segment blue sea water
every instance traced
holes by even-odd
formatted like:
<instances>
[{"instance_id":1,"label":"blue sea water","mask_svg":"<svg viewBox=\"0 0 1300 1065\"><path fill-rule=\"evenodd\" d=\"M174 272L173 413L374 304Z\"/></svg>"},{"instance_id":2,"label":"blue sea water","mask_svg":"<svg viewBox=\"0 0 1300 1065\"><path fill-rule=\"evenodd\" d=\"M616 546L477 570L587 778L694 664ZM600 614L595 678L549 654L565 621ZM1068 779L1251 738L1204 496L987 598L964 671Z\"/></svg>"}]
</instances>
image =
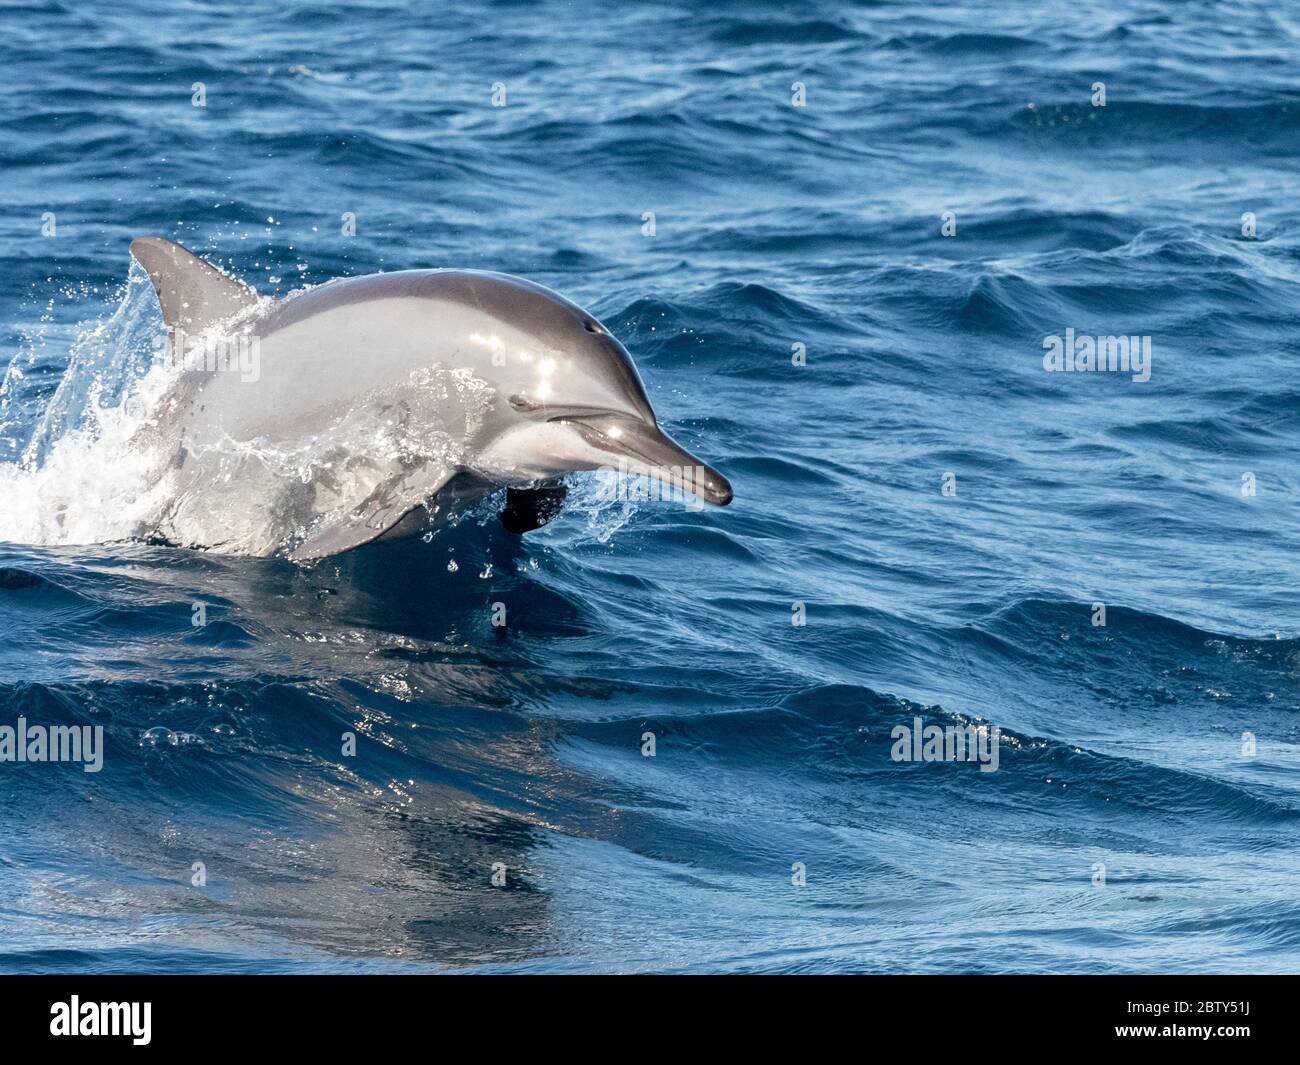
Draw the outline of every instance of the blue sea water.
<instances>
[{"instance_id":1,"label":"blue sea water","mask_svg":"<svg viewBox=\"0 0 1300 1065\"><path fill-rule=\"evenodd\" d=\"M0 764L0 969L25 971L381 971L411 968L544 971L1288 971L1300 964L1300 500L1300 247L1294 178L1300 142L1300 20L1287 5L1261 2L743 3L684 5L28 2L0 6L0 369L0 723L102 724L105 766ZM124 541L112 532L132 505L124 434L149 416L138 386L162 318L125 250L140 233L175 238L271 294L375 270L454 266L509 271L558 289L599 315L633 352L663 423L735 485L729 509L602 501L580 477L564 516L521 541L498 527L491 507L428 541L367 548L313 567ZM1000 728L999 766L892 759L892 729L917 719ZM1043 340L1065 334L1150 336L1150 374L1046 372Z\"/></svg>"}]
</instances>

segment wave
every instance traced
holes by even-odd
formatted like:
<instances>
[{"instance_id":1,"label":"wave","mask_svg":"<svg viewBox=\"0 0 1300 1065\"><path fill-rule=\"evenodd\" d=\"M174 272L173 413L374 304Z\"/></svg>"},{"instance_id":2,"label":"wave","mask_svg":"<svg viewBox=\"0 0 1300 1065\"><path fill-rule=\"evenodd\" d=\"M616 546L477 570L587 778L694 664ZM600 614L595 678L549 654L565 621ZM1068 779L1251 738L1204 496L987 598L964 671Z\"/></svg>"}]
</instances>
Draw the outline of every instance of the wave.
<instances>
[{"instance_id":1,"label":"wave","mask_svg":"<svg viewBox=\"0 0 1300 1065\"><path fill-rule=\"evenodd\" d=\"M1297 543L1295 316L1300 247L1292 233L1288 163L1296 148L1297 58L1271 9L1148 11L1128 2L1089 23L1059 5L1000 12L967 3L936 12L900 3L720 5L706 12L496 4L492 13L364 3L136 14L57 1L24 5L8 51L0 149L12 222L0 260L0 304L13 352L0 398L0 720L104 727L104 766L0 764L2 969L150 971L875 971L1294 970L1300 614L1291 580ZM666 427L716 460L737 487L732 506L706 514L604 496L577 476L560 519L522 539L504 533L492 498L429 541L373 545L315 565L183 549L136 535L167 498L166 477L130 449L167 381L155 373L156 307L142 278L123 275L131 236L176 234L274 296L344 275L438 265L508 270L576 297L628 343ZM1043 338L1066 332L1151 336L1153 377L1044 373ZM892 758L894 729L923 723L1000 729L999 766Z\"/></svg>"}]
</instances>

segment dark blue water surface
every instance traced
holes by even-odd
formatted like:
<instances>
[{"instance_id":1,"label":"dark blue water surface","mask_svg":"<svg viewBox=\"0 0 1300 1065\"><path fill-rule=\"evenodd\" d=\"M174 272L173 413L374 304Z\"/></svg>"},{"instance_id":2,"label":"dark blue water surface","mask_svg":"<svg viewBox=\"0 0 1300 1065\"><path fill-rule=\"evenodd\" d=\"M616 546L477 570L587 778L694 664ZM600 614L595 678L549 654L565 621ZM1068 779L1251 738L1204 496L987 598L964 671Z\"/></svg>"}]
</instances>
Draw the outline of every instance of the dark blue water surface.
<instances>
[{"instance_id":1,"label":"dark blue water surface","mask_svg":"<svg viewBox=\"0 0 1300 1065\"><path fill-rule=\"evenodd\" d=\"M1299 18L1278 2L730 4L32 3L0 7L0 368L0 723L102 724L105 767L0 763L0 968L23 970L315 970L432 967L542 970L1281 971L1300 964L1300 472ZM105 539L138 499L122 491L127 432L150 415L135 386L162 321L147 285L128 283L128 240L146 232L179 240L271 294L374 271L451 265L512 272L556 288L598 314L633 352L663 423L734 482L731 508L601 502L579 478L563 518L521 541L500 529L490 509L426 541L368 548L313 567ZM1002 729L999 767L891 760L891 729L916 717L941 725L980 722ZM1045 337L1150 336L1151 374L1046 372Z\"/></svg>"}]
</instances>

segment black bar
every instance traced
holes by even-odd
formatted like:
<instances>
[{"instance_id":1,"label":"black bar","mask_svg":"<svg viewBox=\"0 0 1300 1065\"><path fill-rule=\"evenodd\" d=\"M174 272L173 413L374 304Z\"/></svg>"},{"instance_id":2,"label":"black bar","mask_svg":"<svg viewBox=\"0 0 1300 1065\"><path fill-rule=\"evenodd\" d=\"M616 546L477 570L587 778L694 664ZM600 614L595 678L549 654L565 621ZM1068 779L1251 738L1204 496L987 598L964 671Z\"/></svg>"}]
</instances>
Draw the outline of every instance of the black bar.
<instances>
[{"instance_id":1,"label":"black bar","mask_svg":"<svg viewBox=\"0 0 1300 1065\"><path fill-rule=\"evenodd\" d=\"M831 1037L850 1035L861 1049L883 1048L882 1039L918 1049L1014 1047L1043 1053L1125 1047L1187 1050L1199 1044L1214 1052L1289 1047L1294 1026L1295 978L1248 976L934 976L730 977L725 987L718 977L606 976L535 977L428 975L360 976L57 976L0 976L0 1025L6 1051L55 1049L61 1044L92 1051L116 1044L131 1051L212 1052L253 1048L311 1051L373 1050L397 1037L449 1052L454 1042L490 1054L510 1046L555 1047L557 1038L610 1051L642 1044L662 1031L664 1053L685 1051L689 1030L704 1029L710 1042L734 1038L736 1047L755 1039L769 1050L780 1042L813 1053ZM119 1017L126 1035L52 1035L50 1026L68 1016L75 994L83 1025ZM143 1003L149 1003L148 1044L137 1044L121 1010L102 1013L99 1003L138 1003L135 1021L144 1022Z\"/></svg>"}]
</instances>

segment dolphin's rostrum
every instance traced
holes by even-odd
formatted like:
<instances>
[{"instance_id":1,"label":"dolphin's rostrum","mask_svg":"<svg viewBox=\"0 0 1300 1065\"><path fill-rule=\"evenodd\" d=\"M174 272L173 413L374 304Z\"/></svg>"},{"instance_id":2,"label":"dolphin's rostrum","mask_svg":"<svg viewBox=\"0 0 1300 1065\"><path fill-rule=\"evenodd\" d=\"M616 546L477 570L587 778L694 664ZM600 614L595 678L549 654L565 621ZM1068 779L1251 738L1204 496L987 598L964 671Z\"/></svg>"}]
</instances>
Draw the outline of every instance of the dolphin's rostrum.
<instances>
[{"instance_id":1,"label":"dolphin's rostrum","mask_svg":"<svg viewBox=\"0 0 1300 1065\"><path fill-rule=\"evenodd\" d=\"M629 353L592 315L545 287L506 274L458 270L414 270L341 279L272 302L167 239L141 236L129 249L153 281L170 334L172 355L185 359L175 389L149 430L154 444L173 451L169 473L177 479L175 498L153 533L172 541L239 553L270 554L285 550L298 561L330 556L379 538L416 534L463 502L505 485L511 488L506 524L520 532L546 522L558 509L563 490L552 479L571 471L616 468L725 506L733 496L726 478L678 446L659 426ZM241 373L201 356L217 341L252 351L256 363Z\"/></svg>"}]
</instances>

